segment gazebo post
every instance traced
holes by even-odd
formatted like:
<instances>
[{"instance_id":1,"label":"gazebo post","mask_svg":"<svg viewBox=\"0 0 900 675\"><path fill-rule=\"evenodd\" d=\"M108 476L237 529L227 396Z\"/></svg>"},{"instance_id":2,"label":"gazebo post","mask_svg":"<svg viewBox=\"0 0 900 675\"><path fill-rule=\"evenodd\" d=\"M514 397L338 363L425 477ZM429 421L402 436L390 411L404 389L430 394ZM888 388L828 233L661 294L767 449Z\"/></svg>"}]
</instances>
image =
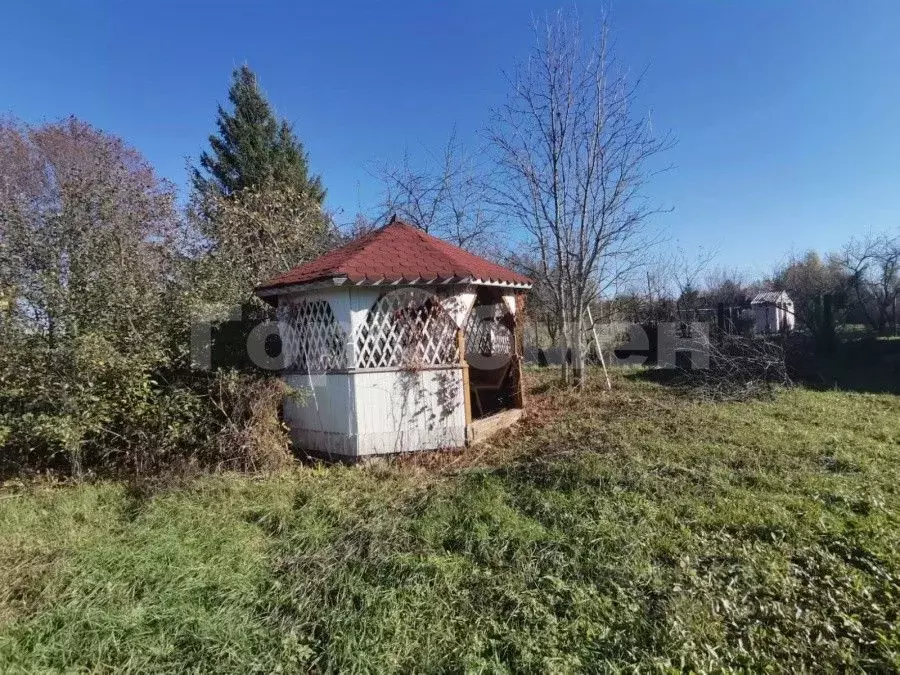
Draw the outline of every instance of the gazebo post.
<instances>
[{"instance_id":1,"label":"gazebo post","mask_svg":"<svg viewBox=\"0 0 900 675\"><path fill-rule=\"evenodd\" d=\"M465 357L465 338L463 328L457 328L457 345L462 373L462 382L466 431L466 438L467 442L471 440L470 436L471 432L472 420L471 397L469 375L469 366Z\"/></svg>"},{"instance_id":2,"label":"gazebo post","mask_svg":"<svg viewBox=\"0 0 900 675\"><path fill-rule=\"evenodd\" d=\"M514 315L514 357L515 361L514 368L516 381L515 388L514 403L517 408L524 409L525 405L524 384L523 380L522 365L524 358L524 310L525 300L523 295L517 295L515 299L516 311Z\"/></svg>"}]
</instances>

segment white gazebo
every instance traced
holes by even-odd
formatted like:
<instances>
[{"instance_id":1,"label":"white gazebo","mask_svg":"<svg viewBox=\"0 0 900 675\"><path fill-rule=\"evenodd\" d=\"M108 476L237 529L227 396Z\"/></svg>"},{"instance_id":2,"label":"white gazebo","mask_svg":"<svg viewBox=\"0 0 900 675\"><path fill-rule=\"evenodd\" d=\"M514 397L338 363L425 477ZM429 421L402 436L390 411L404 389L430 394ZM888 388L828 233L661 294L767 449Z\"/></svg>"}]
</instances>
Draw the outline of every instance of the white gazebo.
<instances>
[{"instance_id":1,"label":"white gazebo","mask_svg":"<svg viewBox=\"0 0 900 675\"><path fill-rule=\"evenodd\" d=\"M760 333L774 333L793 330L795 323L794 303L785 291L759 292L751 302L751 307L754 317L755 330Z\"/></svg>"},{"instance_id":2,"label":"white gazebo","mask_svg":"<svg viewBox=\"0 0 900 675\"><path fill-rule=\"evenodd\" d=\"M255 293L277 307L284 380L301 394L285 401L284 414L296 447L344 458L463 446L519 419L524 407L521 377L522 341L519 318L523 308L523 292L532 286L527 278L394 219L389 224L259 286Z\"/></svg>"}]
</instances>

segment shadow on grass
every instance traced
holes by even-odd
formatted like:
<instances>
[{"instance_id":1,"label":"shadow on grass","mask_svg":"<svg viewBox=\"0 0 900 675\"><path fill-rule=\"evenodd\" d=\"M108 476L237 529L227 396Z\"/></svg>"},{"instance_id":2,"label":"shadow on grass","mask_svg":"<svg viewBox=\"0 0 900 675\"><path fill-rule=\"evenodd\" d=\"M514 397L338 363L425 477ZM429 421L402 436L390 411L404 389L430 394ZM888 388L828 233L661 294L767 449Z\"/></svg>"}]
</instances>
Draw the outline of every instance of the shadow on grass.
<instances>
[{"instance_id":1,"label":"shadow on grass","mask_svg":"<svg viewBox=\"0 0 900 675\"><path fill-rule=\"evenodd\" d=\"M530 389L529 393L533 395L542 395L551 393L560 389L561 388L558 376L553 378L553 379L541 382Z\"/></svg>"},{"instance_id":2,"label":"shadow on grass","mask_svg":"<svg viewBox=\"0 0 900 675\"><path fill-rule=\"evenodd\" d=\"M629 380L650 382L655 384L659 384L677 389L685 389L686 385L680 370L667 368L650 367L646 368L635 369L624 374L624 377Z\"/></svg>"},{"instance_id":3,"label":"shadow on grass","mask_svg":"<svg viewBox=\"0 0 900 675\"><path fill-rule=\"evenodd\" d=\"M777 389L783 382L768 381L764 379L745 381L723 377L705 378L695 371L673 368L647 368L634 371L625 375L627 379L652 383L664 386L676 395L699 401L736 402L762 398L771 398Z\"/></svg>"},{"instance_id":4,"label":"shadow on grass","mask_svg":"<svg viewBox=\"0 0 900 675\"><path fill-rule=\"evenodd\" d=\"M791 376L798 384L815 389L835 389L867 393L900 395L900 338L877 338L869 336L854 340L846 340L836 344L831 353L818 355L789 364Z\"/></svg>"},{"instance_id":5,"label":"shadow on grass","mask_svg":"<svg viewBox=\"0 0 900 675\"><path fill-rule=\"evenodd\" d=\"M812 348L793 349L787 358L788 374L793 383L810 389L823 390L833 389L863 393L900 395L900 338L878 338L869 336L838 342L830 353L815 354ZM668 387L679 393L691 394L696 392L699 384L691 379L686 372L678 369L645 368L635 370L625 375L628 379L651 382Z\"/></svg>"}]
</instances>

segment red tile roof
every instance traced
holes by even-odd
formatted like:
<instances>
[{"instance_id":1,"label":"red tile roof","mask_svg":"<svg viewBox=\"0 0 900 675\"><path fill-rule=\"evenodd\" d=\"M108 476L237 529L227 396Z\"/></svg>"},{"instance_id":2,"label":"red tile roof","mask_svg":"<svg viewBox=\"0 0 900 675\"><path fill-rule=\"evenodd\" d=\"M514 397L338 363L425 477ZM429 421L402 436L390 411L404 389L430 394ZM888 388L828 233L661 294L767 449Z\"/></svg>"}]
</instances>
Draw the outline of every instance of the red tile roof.
<instances>
[{"instance_id":1,"label":"red tile roof","mask_svg":"<svg viewBox=\"0 0 900 675\"><path fill-rule=\"evenodd\" d=\"M522 285L532 283L527 277L477 256L402 222L396 220L383 227L360 237L316 259L275 277L257 287L257 291L292 285L345 277L354 283L439 281L476 280Z\"/></svg>"}]
</instances>

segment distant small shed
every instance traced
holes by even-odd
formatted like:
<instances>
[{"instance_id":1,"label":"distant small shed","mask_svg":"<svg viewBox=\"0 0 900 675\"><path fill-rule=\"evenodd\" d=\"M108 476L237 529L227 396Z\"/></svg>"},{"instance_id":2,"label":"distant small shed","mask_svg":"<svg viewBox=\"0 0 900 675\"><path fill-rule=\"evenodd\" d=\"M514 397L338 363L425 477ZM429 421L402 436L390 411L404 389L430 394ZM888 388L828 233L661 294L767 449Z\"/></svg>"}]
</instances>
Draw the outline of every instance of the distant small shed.
<instances>
[{"instance_id":1,"label":"distant small shed","mask_svg":"<svg viewBox=\"0 0 900 675\"><path fill-rule=\"evenodd\" d=\"M759 292L751 302L751 307L754 317L755 330L760 333L773 333L791 331L795 324L795 317L794 304L786 292L782 291Z\"/></svg>"},{"instance_id":2,"label":"distant small shed","mask_svg":"<svg viewBox=\"0 0 900 675\"><path fill-rule=\"evenodd\" d=\"M394 219L389 224L258 286L256 294L277 307L284 365L283 378L291 387L309 392L303 401L286 400L284 414L296 446L320 453L352 457L462 446L520 418L524 405L521 380L522 342L520 323L525 291L531 287L530 279Z\"/></svg>"}]
</instances>

